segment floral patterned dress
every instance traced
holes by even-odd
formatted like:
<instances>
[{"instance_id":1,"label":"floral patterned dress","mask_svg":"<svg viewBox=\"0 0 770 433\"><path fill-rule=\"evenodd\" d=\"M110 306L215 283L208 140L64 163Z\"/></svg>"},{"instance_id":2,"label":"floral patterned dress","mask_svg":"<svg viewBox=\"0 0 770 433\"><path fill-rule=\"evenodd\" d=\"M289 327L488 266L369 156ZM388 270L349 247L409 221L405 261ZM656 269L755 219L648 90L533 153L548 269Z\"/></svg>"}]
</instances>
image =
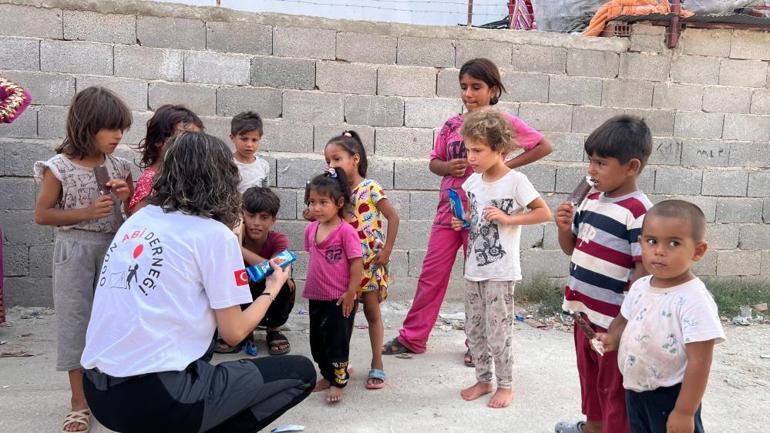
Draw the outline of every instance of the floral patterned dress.
<instances>
[{"instance_id":1,"label":"floral patterned dress","mask_svg":"<svg viewBox=\"0 0 770 433\"><path fill-rule=\"evenodd\" d=\"M367 292L378 291L380 300L386 300L389 280L388 270L387 266L374 265L375 255L384 248L386 238L383 229L382 214L376 205L380 200L387 198L382 188L376 181L369 179L364 179L352 190L352 213L349 223L357 230L361 243L364 269L359 291L360 295Z\"/></svg>"}]
</instances>

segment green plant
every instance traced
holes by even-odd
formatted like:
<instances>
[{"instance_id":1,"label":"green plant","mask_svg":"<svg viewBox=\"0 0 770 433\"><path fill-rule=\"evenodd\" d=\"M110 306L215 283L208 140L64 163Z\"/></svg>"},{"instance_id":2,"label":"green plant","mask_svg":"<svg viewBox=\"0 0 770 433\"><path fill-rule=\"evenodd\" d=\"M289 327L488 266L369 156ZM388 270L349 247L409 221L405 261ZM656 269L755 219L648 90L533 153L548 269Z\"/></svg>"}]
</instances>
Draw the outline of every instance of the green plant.
<instances>
[{"instance_id":1,"label":"green plant","mask_svg":"<svg viewBox=\"0 0 770 433\"><path fill-rule=\"evenodd\" d=\"M749 306L761 303L770 303L770 282L750 279L704 279L706 286L712 293L719 309L720 316L732 317L739 314L740 306Z\"/></svg>"},{"instance_id":2,"label":"green plant","mask_svg":"<svg viewBox=\"0 0 770 433\"><path fill-rule=\"evenodd\" d=\"M555 279L549 278L543 275L537 275L517 285L515 289L515 302L530 305L538 305L538 313L545 315L560 314L564 291L563 279Z\"/></svg>"}]
</instances>

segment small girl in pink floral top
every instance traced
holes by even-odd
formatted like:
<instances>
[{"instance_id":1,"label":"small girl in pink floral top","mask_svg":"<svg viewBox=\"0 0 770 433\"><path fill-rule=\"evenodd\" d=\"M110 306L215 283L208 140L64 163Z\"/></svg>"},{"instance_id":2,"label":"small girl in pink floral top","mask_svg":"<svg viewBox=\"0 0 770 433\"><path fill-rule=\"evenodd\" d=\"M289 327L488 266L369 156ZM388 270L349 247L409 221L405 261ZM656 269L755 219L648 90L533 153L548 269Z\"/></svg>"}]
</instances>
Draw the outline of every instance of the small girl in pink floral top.
<instances>
[{"instance_id":1,"label":"small girl in pink floral top","mask_svg":"<svg viewBox=\"0 0 770 433\"><path fill-rule=\"evenodd\" d=\"M153 190L152 186L154 177L162 162L162 154L163 148L168 139L173 137L180 131L201 131L204 127L200 118L192 111L181 105L166 104L160 107L147 123L147 133L145 138L139 143L138 150L142 152L141 165L144 169L137 182L134 194L130 201L128 211L131 215L146 205L146 200L151 194Z\"/></svg>"}]
</instances>

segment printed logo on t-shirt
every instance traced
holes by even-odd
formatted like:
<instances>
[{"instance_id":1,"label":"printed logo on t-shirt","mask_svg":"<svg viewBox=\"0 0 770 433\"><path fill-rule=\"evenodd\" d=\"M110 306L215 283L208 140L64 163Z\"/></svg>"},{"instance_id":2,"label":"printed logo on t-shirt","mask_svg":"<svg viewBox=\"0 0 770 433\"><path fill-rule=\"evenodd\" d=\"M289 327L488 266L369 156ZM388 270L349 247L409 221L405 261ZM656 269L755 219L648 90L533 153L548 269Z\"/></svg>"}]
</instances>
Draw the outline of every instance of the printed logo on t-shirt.
<instances>
[{"instance_id":1,"label":"printed logo on t-shirt","mask_svg":"<svg viewBox=\"0 0 770 433\"><path fill-rule=\"evenodd\" d=\"M580 240L579 245L581 246L584 244L590 243L596 236L597 232L596 228L589 224L582 224L578 233L578 239Z\"/></svg>"},{"instance_id":2,"label":"printed logo on t-shirt","mask_svg":"<svg viewBox=\"0 0 770 433\"><path fill-rule=\"evenodd\" d=\"M248 285L248 274L245 269L240 269L242 270L235 270L234 275L236 286L241 286Z\"/></svg>"},{"instance_id":3,"label":"printed logo on t-shirt","mask_svg":"<svg viewBox=\"0 0 770 433\"><path fill-rule=\"evenodd\" d=\"M342 246L335 245L326 249L325 256L326 261L330 264L337 263L341 259L343 255L343 251Z\"/></svg>"},{"instance_id":4,"label":"printed logo on t-shirt","mask_svg":"<svg viewBox=\"0 0 770 433\"><path fill-rule=\"evenodd\" d=\"M469 191L468 196L471 203L472 215L471 230L469 236L469 240L471 244L476 258L476 262L479 267L488 265L501 259L508 253L503 249L500 239L499 227L497 223L485 220L479 212L479 208L477 205L477 197ZM511 199L494 199L484 205L483 207L491 206L500 209L506 214L510 214L514 207L514 201Z\"/></svg>"},{"instance_id":5,"label":"printed logo on t-shirt","mask_svg":"<svg viewBox=\"0 0 770 433\"><path fill-rule=\"evenodd\" d=\"M161 240L155 233L145 228L125 233L121 239L112 243L109 247L104 259L99 281L96 287L105 287L124 290L138 289L146 296L154 290L160 277L163 264L163 249ZM111 273L107 275L107 265L115 254L125 254L126 251L130 251L130 262L126 269Z\"/></svg>"}]
</instances>

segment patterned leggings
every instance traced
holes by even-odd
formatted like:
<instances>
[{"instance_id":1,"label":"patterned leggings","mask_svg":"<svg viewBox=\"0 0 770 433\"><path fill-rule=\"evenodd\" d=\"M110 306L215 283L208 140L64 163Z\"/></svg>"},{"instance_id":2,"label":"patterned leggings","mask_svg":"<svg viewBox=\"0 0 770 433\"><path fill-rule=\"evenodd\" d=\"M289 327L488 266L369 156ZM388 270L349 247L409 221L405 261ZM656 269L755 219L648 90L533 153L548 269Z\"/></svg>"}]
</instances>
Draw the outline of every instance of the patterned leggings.
<instances>
[{"instance_id":1,"label":"patterned leggings","mask_svg":"<svg viewBox=\"0 0 770 433\"><path fill-rule=\"evenodd\" d=\"M465 300L465 329L468 340L468 344L474 359L477 381L487 383L492 381L493 371L496 377L498 388L512 388L512 379L513 357L512 351L513 313L514 304L513 297L515 282L511 281L466 281L464 294Z\"/></svg>"}]
</instances>

